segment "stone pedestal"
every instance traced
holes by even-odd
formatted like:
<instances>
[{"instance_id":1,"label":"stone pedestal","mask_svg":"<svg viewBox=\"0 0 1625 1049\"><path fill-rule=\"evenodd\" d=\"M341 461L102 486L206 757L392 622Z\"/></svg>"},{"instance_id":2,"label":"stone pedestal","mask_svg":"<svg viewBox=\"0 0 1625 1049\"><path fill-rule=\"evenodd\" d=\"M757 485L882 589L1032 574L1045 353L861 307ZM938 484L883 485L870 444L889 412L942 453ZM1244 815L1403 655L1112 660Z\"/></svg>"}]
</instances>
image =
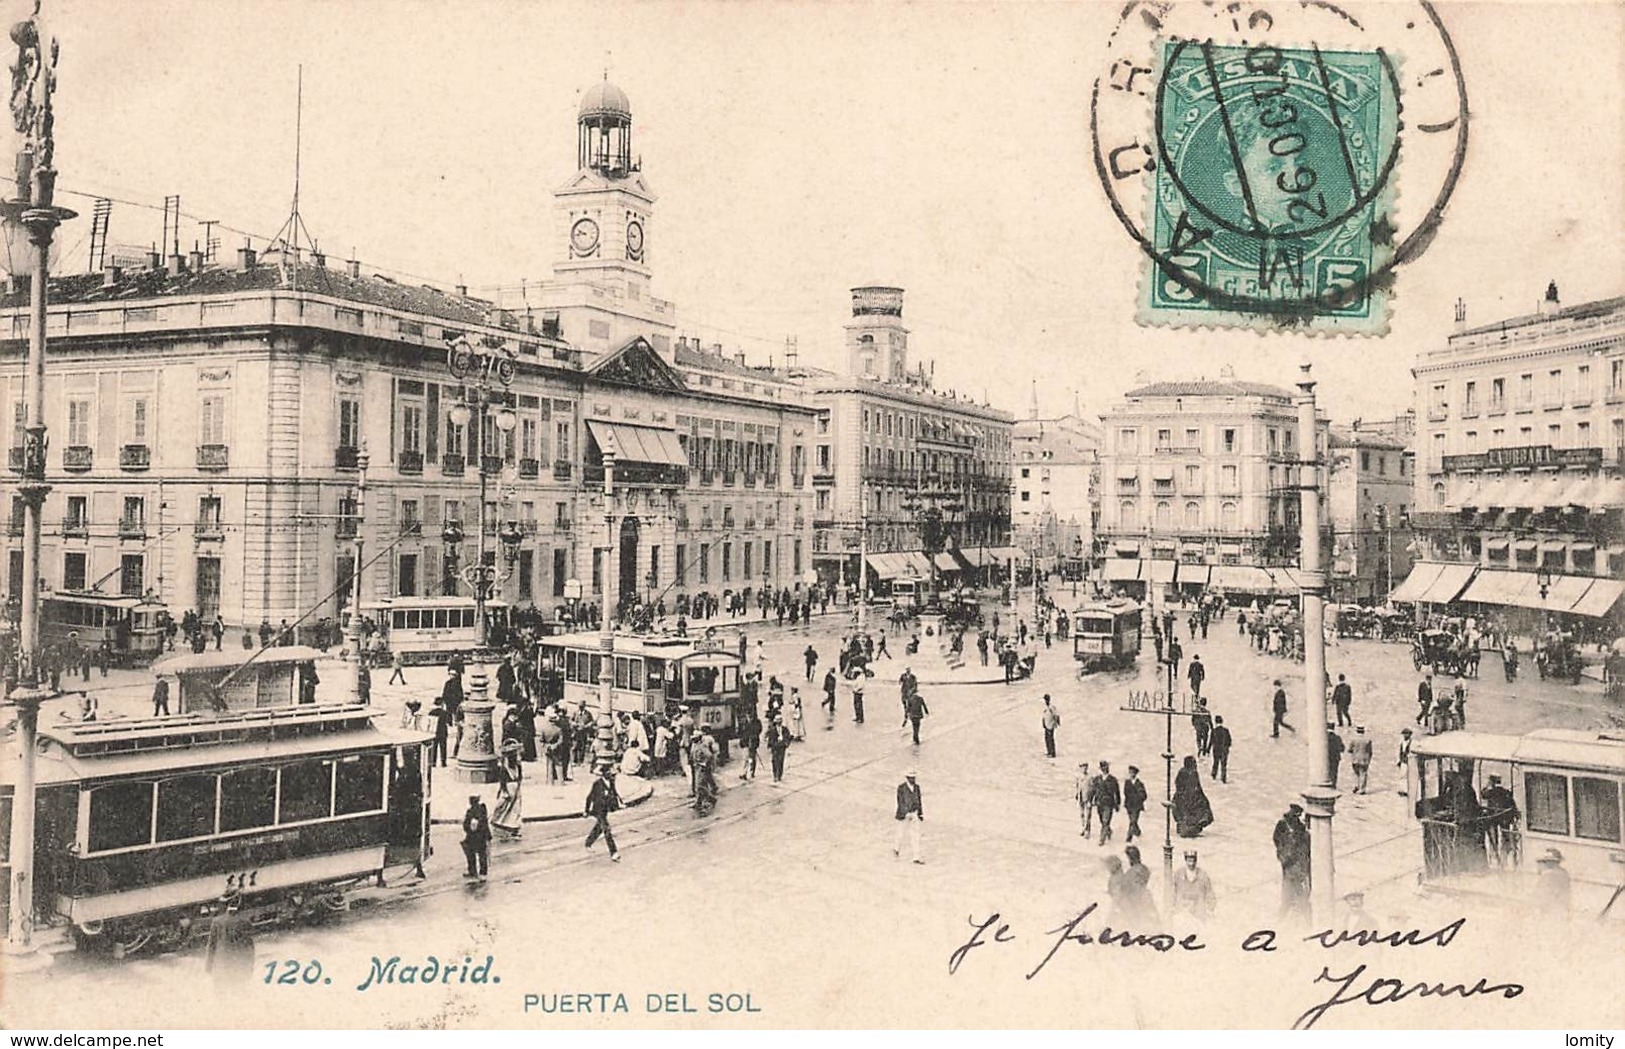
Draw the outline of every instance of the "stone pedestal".
<instances>
[{"instance_id":1,"label":"stone pedestal","mask_svg":"<svg viewBox=\"0 0 1625 1049\"><path fill-rule=\"evenodd\" d=\"M455 763L457 780L468 783L492 783L498 780L498 759L493 718L494 704L488 698L488 678L483 669L474 669L469 672L469 688L463 704L464 726L462 742Z\"/></svg>"}]
</instances>

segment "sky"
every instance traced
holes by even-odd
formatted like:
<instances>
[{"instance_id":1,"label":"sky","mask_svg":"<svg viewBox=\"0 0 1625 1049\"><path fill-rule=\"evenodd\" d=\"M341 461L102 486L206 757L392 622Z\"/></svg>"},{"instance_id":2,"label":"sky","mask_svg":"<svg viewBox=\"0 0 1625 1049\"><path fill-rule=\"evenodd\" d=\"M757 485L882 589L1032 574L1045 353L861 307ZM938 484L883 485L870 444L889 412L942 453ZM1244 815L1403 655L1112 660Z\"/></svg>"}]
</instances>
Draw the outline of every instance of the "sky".
<instances>
[{"instance_id":1,"label":"sky","mask_svg":"<svg viewBox=\"0 0 1625 1049\"><path fill-rule=\"evenodd\" d=\"M838 367L851 286L876 282L904 286L914 359L934 359L936 382L1026 416L1035 390L1041 414L1105 411L1140 379L1215 377L1228 365L1238 377L1290 385L1302 360L1314 361L1323 406L1336 419L1390 416L1413 398L1409 369L1419 352L1442 346L1459 296L1475 325L1531 311L1552 279L1567 305L1625 293L1625 8L1613 3L1439 4L1460 54L1472 110L1471 152L1435 242L1399 273L1391 333L1377 340L1142 328L1133 320L1143 258L1112 215L1093 171L1087 105L1121 6L1107 3L517 2L44 0L48 25L61 41L57 119L60 202L87 215L62 229L61 268L85 267L91 196L115 197L111 241L142 246L160 239L162 198L181 195L183 251L213 218L225 250L275 234L289 213L293 188L297 70L303 65L300 215L326 252L378 271L479 295L547 278L565 240L553 226L551 192L574 172L579 95L607 73L632 99L635 151L658 198L647 236L654 294L678 303L679 332L781 361L786 336L796 336L803 362ZM3 0L8 22L23 5Z\"/></svg>"}]
</instances>

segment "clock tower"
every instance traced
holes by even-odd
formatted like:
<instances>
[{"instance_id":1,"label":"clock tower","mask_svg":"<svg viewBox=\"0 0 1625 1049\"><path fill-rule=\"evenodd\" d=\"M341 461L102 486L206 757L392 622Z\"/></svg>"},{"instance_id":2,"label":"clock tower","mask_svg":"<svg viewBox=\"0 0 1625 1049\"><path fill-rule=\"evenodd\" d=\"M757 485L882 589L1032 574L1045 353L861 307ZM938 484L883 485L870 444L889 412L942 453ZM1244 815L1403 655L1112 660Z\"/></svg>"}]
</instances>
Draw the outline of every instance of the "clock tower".
<instances>
[{"instance_id":1,"label":"clock tower","mask_svg":"<svg viewBox=\"0 0 1625 1049\"><path fill-rule=\"evenodd\" d=\"M560 263L554 266L559 280L606 283L633 300L645 298L649 281L650 217L655 198L632 151L632 121L627 94L606 79L584 93L578 115L578 172L554 193Z\"/></svg>"}]
</instances>

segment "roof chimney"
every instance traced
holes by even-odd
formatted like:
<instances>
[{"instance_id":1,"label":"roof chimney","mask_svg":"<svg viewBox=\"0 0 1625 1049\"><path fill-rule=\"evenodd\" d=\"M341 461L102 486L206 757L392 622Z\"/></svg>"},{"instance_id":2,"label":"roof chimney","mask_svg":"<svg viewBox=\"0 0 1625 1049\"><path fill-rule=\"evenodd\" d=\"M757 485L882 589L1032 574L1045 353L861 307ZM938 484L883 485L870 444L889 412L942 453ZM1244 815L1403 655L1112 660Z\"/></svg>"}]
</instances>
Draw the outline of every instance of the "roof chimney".
<instances>
[{"instance_id":1,"label":"roof chimney","mask_svg":"<svg viewBox=\"0 0 1625 1049\"><path fill-rule=\"evenodd\" d=\"M466 298L468 295L468 287L464 284L458 284L454 286L454 292L456 296Z\"/></svg>"},{"instance_id":2,"label":"roof chimney","mask_svg":"<svg viewBox=\"0 0 1625 1049\"><path fill-rule=\"evenodd\" d=\"M236 272L241 273L247 273L254 269L256 261L256 252L246 244L237 250Z\"/></svg>"},{"instance_id":3,"label":"roof chimney","mask_svg":"<svg viewBox=\"0 0 1625 1049\"><path fill-rule=\"evenodd\" d=\"M1561 306L1558 289L1554 279L1548 285L1540 310L1541 315L1548 316L1557 312Z\"/></svg>"},{"instance_id":4,"label":"roof chimney","mask_svg":"<svg viewBox=\"0 0 1625 1049\"><path fill-rule=\"evenodd\" d=\"M746 366L746 353L742 350L737 350L734 355L734 359L736 364L742 367Z\"/></svg>"},{"instance_id":5,"label":"roof chimney","mask_svg":"<svg viewBox=\"0 0 1625 1049\"><path fill-rule=\"evenodd\" d=\"M189 269L194 273L199 272L204 268L204 252L195 248L189 253L188 264Z\"/></svg>"},{"instance_id":6,"label":"roof chimney","mask_svg":"<svg viewBox=\"0 0 1625 1049\"><path fill-rule=\"evenodd\" d=\"M185 272L185 262L184 257L177 252L170 255L167 260L166 271L167 275L171 277L177 277Z\"/></svg>"},{"instance_id":7,"label":"roof chimney","mask_svg":"<svg viewBox=\"0 0 1625 1049\"><path fill-rule=\"evenodd\" d=\"M349 277L359 279L361 275L361 271L359 261L353 258L346 261L346 272Z\"/></svg>"},{"instance_id":8,"label":"roof chimney","mask_svg":"<svg viewBox=\"0 0 1625 1049\"><path fill-rule=\"evenodd\" d=\"M318 269L326 269L326 258L325 254L318 251L313 251L311 257L313 266Z\"/></svg>"},{"instance_id":9,"label":"roof chimney","mask_svg":"<svg viewBox=\"0 0 1625 1049\"><path fill-rule=\"evenodd\" d=\"M120 267L112 263L108 263L104 266L102 286L105 288L115 286L120 280L122 273Z\"/></svg>"},{"instance_id":10,"label":"roof chimney","mask_svg":"<svg viewBox=\"0 0 1625 1049\"><path fill-rule=\"evenodd\" d=\"M163 258L160 252L156 250L150 250L146 255L146 268L150 271L156 271L163 267Z\"/></svg>"}]
</instances>

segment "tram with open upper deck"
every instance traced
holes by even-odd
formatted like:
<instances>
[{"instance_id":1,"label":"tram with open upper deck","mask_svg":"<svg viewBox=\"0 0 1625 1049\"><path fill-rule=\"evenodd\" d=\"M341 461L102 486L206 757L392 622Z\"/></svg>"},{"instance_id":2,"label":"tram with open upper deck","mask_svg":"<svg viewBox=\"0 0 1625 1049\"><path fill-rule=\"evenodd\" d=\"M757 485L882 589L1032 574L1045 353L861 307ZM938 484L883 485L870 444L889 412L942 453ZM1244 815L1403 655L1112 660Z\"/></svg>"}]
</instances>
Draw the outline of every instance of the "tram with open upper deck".
<instances>
[{"instance_id":1,"label":"tram with open upper deck","mask_svg":"<svg viewBox=\"0 0 1625 1049\"><path fill-rule=\"evenodd\" d=\"M1080 674L1100 669L1118 669L1130 666L1136 661L1142 642L1142 608L1137 602L1127 599L1114 599L1084 604L1071 613L1071 628L1074 658L1078 664Z\"/></svg>"},{"instance_id":2,"label":"tram with open upper deck","mask_svg":"<svg viewBox=\"0 0 1625 1049\"><path fill-rule=\"evenodd\" d=\"M1412 748L1407 788L1422 835L1422 887L1440 892L1524 899L1533 897L1537 861L1556 849L1572 882L1575 911L1625 917L1619 898L1625 891L1625 733L1544 729L1517 736L1457 730L1417 739Z\"/></svg>"},{"instance_id":3,"label":"tram with open upper deck","mask_svg":"<svg viewBox=\"0 0 1625 1049\"><path fill-rule=\"evenodd\" d=\"M118 957L145 950L177 948L207 928L209 908L226 895L240 895L240 913L257 926L316 918L344 908L347 891L384 882L386 868L421 865L429 853L429 735L375 722L375 708L345 704L242 709L219 713L40 725L37 761L34 900L36 928L64 930L81 949L106 949ZM3 905L9 908L10 827L18 762L14 735L0 763L0 847L6 847Z\"/></svg>"},{"instance_id":4,"label":"tram with open upper deck","mask_svg":"<svg viewBox=\"0 0 1625 1049\"><path fill-rule=\"evenodd\" d=\"M669 636L616 635L614 641L611 699L612 709L673 714L684 708L694 712L697 726L708 726L725 737L733 733L735 708L741 698L742 662L738 655L713 639ZM546 697L572 706L583 702L591 709L598 709L602 662L601 635L592 631L539 638L538 671L544 681L554 681L557 694Z\"/></svg>"}]
</instances>

